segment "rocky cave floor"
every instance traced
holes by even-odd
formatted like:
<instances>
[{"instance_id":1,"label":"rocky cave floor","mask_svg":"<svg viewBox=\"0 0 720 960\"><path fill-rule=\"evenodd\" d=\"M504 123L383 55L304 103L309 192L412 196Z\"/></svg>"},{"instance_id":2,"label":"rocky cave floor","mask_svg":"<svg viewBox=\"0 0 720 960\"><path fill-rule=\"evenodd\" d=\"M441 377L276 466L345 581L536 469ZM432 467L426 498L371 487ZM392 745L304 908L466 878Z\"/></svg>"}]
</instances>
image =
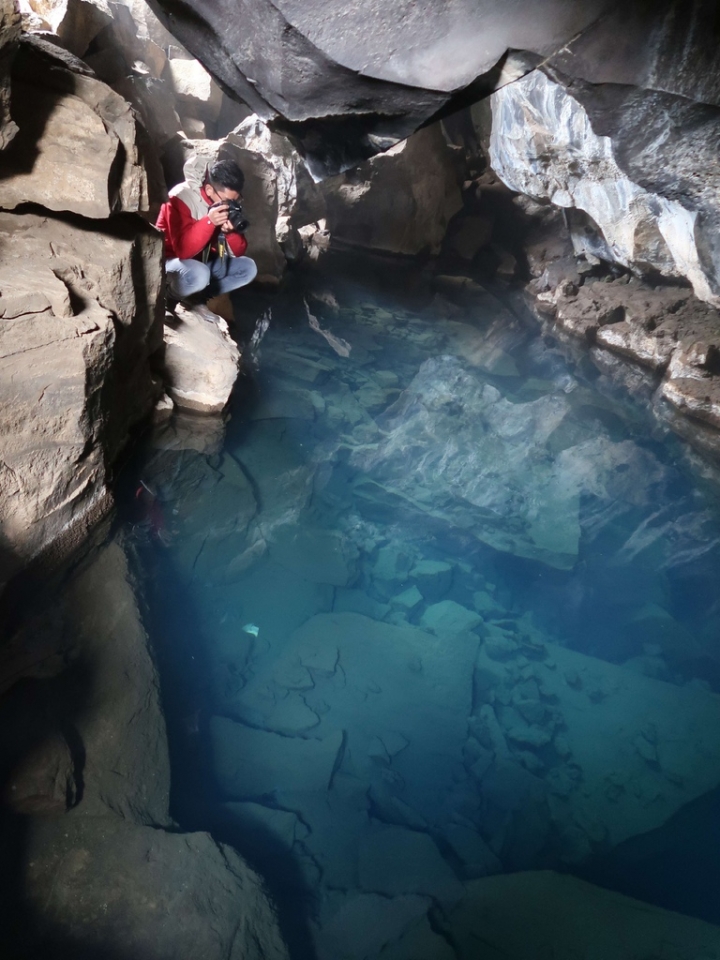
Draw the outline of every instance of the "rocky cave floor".
<instances>
[{"instance_id":1,"label":"rocky cave floor","mask_svg":"<svg viewBox=\"0 0 720 960\"><path fill-rule=\"evenodd\" d=\"M550 868L605 882L628 893L719 922L704 894L717 880L696 837L686 845L697 876L677 881L679 823L717 789L720 757L720 656L715 588L720 560L716 488L699 485L695 458L616 375L512 313L510 300L464 279L378 265L375 287L339 257L304 289L290 287L273 301L270 324L224 431L180 417L158 428L126 475L124 540L140 575L164 683L174 775L174 815L188 829L207 829L235 846L269 882L297 956L474 958L477 937L487 934L491 876ZM308 323L308 311L351 350L340 356ZM720 935L703 926L715 951ZM642 873L654 856L657 876Z\"/></svg>"}]
</instances>

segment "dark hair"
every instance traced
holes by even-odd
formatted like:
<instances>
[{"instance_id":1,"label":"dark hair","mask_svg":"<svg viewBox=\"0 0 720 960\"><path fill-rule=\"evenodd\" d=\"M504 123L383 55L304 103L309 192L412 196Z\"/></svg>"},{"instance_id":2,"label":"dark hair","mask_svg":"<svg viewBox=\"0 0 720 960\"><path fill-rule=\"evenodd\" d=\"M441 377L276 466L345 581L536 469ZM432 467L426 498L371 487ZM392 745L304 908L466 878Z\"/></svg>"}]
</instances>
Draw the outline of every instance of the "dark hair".
<instances>
[{"instance_id":1,"label":"dark hair","mask_svg":"<svg viewBox=\"0 0 720 960\"><path fill-rule=\"evenodd\" d=\"M243 190L245 179L244 175L238 164L231 160L221 160L213 163L208 167L207 180L214 188L222 187L235 191L239 193Z\"/></svg>"}]
</instances>

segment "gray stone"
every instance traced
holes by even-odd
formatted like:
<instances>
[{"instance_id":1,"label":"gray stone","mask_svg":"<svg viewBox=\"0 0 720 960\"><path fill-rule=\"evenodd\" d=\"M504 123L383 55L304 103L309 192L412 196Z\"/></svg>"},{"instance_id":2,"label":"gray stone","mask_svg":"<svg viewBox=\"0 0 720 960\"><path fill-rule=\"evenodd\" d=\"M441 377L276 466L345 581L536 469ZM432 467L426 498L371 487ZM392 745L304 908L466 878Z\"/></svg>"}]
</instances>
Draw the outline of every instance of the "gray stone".
<instances>
[{"instance_id":1,"label":"gray stone","mask_svg":"<svg viewBox=\"0 0 720 960\"><path fill-rule=\"evenodd\" d=\"M481 617L476 613L451 600L444 600L427 608L421 618L421 626L439 635L458 633L473 630L483 622Z\"/></svg>"},{"instance_id":2,"label":"gray stone","mask_svg":"<svg viewBox=\"0 0 720 960\"><path fill-rule=\"evenodd\" d=\"M28 901L42 917L26 935L26 943L44 950L60 934L75 944L77 949L103 953L121 941L134 956L166 960L186 954L188 942L207 960L284 960L288 955L278 930L277 919L260 880L230 847L218 844L206 833L182 834L133 825L116 818L81 817L74 812L61 819L36 820L28 834L29 860L25 890Z\"/></svg>"},{"instance_id":3,"label":"gray stone","mask_svg":"<svg viewBox=\"0 0 720 960\"><path fill-rule=\"evenodd\" d=\"M430 602L438 600L446 594L451 586L453 573L451 565L443 561L436 561L423 559L417 562L410 572L410 578L415 582L423 597Z\"/></svg>"},{"instance_id":4,"label":"gray stone","mask_svg":"<svg viewBox=\"0 0 720 960\"><path fill-rule=\"evenodd\" d=\"M391 253L412 255L426 249L431 253L439 252L449 220L461 207L460 192L450 150L438 123L414 134L386 152L372 159L348 176L342 175L323 182L322 189L327 207L327 223L332 236L352 245Z\"/></svg>"},{"instance_id":5,"label":"gray stone","mask_svg":"<svg viewBox=\"0 0 720 960\"><path fill-rule=\"evenodd\" d=\"M475 82L489 90L513 79L595 23L610 3L581 2L569 9L557 0L521 4L510 18L499 0L485 0L472 8L460 2L430 4L421 14L408 3L390 7L376 0L367 0L341 13L327 0L301 7L284 2L276 5L256 0L249 6L226 0L212 7L194 0L181 10L165 0L151 0L150 5L181 41L227 89L265 119L284 119L281 126L292 131L312 161L313 171L318 177L350 166L408 136L442 109L450 113L457 97ZM263 23L263 43L257 44L256 29ZM279 62L286 64L281 77L274 66ZM433 63L432 78L428 77L427 63Z\"/></svg>"},{"instance_id":6,"label":"gray stone","mask_svg":"<svg viewBox=\"0 0 720 960\"><path fill-rule=\"evenodd\" d=\"M571 876L542 871L486 878L466 884L466 897L447 920L447 928L462 960L476 960L478 938L490 953L516 960L525 960L530 942L535 956L549 955L564 960L594 954L626 960L640 956L665 956L672 960L694 960L697 956L717 957L720 953L720 930L713 925L652 906L592 885Z\"/></svg>"},{"instance_id":7,"label":"gray stone","mask_svg":"<svg viewBox=\"0 0 720 960\"><path fill-rule=\"evenodd\" d=\"M426 895L447 904L457 901L462 895L462 885L428 834L372 821L360 844L359 871L360 888L366 892L383 894L392 897L414 894Z\"/></svg>"},{"instance_id":8,"label":"gray stone","mask_svg":"<svg viewBox=\"0 0 720 960\"><path fill-rule=\"evenodd\" d=\"M257 799L269 795L284 797L311 792L321 793L328 790L343 741L342 733L338 730L323 739L304 739L297 737L289 737L254 729L222 717L212 717L210 725L215 776L222 792L229 797L239 799Z\"/></svg>"},{"instance_id":9,"label":"gray stone","mask_svg":"<svg viewBox=\"0 0 720 960\"><path fill-rule=\"evenodd\" d=\"M45 41L26 36L13 68L15 96L33 104L33 110L24 113L20 131L3 156L3 177L0 183L0 206L9 211L26 202L37 203L52 211L67 211L93 218L105 218L116 212L147 212L158 194L151 195L151 189L158 189L159 165L148 174L148 156L143 154L137 120L130 105L106 85L95 78L84 64ZM83 158L82 187L78 179L78 156ZM67 129L73 129L73 139L67 140ZM35 158L30 166L26 161L29 155Z\"/></svg>"},{"instance_id":10,"label":"gray stone","mask_svg":"<svg viewBox=\"0 0 720 960\"><path fill-rule=\"evenodd\" d=\"M5 252L0 273L0 300L19 305L41 288L47 305L42 312L23 314L0 322L0 394L7 421L0 472L0 523L9 548L0 572L1 582L18 563L39 556L52 542L60 555L81 539L85 530L111 507L105 472L126 441L130 427L151 411L158 390L150 375L148 357L161 344L161 316L157 310L162 278L160 237L139 221L97 221L98 234L72 223L28 213L21 214L0 214L0 235Z\"/></svg>"}]
</instances>

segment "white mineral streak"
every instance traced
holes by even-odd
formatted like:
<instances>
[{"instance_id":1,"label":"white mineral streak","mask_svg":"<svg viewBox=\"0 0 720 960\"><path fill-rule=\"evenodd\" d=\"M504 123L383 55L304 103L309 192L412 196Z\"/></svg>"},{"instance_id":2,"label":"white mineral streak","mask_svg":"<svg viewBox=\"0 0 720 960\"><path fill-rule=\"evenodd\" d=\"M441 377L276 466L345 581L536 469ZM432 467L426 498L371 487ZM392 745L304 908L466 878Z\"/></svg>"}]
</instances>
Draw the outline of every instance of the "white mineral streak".
<instances>
[{"instance_id":1,"label":"white mineral streak","mask_svg":"<svg viewBox=\"0 0 720 960\"><path fill-rule=\"evenodd\" d=\"M597 225L615 262L641 271L649 267L666 276L688 278L698 298L720 306L720 298L712 289L711 281L701 260L702 227L697 221L697 213L674 201L642 188L625 174L616 161L612 138L597 135L584 108L565 87L537 71L497 91L491 98L493 115L490 155L493 168L511 189L565 208L582 209Z\"/></svg>"}]
</instances>

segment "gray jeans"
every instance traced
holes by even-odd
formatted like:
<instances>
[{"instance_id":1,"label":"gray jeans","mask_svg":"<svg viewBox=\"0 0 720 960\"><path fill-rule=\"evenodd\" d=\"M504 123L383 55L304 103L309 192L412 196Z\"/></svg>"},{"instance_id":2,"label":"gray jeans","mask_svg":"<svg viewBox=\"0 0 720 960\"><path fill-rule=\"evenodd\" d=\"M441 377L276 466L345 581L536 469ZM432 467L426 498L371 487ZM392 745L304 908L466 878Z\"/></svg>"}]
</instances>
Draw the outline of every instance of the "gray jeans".
<instances>
[{"instance_id":1,"label":"gray jeans","mask_svg":"<svg viewBox=\"0 0 720 960\"><path fill-rule=\"evenodd\" d=\"M175 257L165 262L168 290L171 296L180 299L206 291L209 298L230 292L250 283L257 276L257 266L250 257L229 257L226 261L214 257L206 264L194 259L182 260Z\"/></svg>"}]
</instances>

